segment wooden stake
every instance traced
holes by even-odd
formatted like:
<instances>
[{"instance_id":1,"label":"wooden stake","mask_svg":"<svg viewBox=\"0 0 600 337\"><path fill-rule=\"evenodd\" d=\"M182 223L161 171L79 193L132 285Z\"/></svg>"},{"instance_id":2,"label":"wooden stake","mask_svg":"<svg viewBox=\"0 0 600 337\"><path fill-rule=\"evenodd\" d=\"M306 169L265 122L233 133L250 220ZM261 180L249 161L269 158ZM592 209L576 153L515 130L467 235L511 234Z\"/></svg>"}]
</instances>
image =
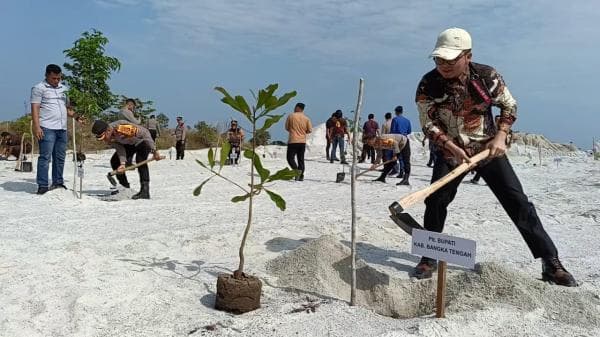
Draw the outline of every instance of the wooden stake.
<instances>
[{"instance_id":1,"label":"wooden stake","mask_svg":"<svg viewBox=\"0 0 600 337\"><path fill-rule=\"evenodd\" d=\"M437 287L436 310L436 318L445 318L445 305L446 283L446 275L447 263L444 261L438 261L438 272Z\"/></svg>"},{"instance_id":2,"label":"wooden stake","mask_svg":"<svg viewBox=\"0 0 600 337\"><path fill-rule=\"evenodd\" d=\"M355 111L352 145L353 153L351 172L351 209L352 213L351 226L351 289L350 306L356 306L356 289L357 285L356 272L356 177L357 157L357 148L356 148L358 132L358 120L362 106L364 83L364 79L360 77L359 84L359 88L357 104Z\"/></svg>"}]
</instances>

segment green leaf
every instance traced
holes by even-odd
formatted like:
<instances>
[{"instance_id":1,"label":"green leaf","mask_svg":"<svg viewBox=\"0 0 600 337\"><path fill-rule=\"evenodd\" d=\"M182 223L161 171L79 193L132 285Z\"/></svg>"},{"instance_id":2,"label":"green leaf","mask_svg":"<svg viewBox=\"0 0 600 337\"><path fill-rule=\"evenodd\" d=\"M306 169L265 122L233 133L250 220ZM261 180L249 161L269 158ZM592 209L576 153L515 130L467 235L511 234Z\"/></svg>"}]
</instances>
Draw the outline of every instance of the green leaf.
<instances>
[{"instance_id":1,"label":"green leaf","mask_svg":"<svg viewBox=\"0 0 600 337\"><path fill-rule=\"evenodd\" d=\"M244 201L250 197L250 193L247 193L247 194L240 196L236 196L231 199L232 202L239 202Z\"/></svg>"},{"instance_id":2,"label":"green leaf","mask_svg":"<svg viewBox=\"0 0 600 337\"><path fill-rule=\"evenodd\" d=\"M258 130L261 131L265 131L269 129L272 125L278 122L279 122L284 115L273 115L266 119L264 125Z\"/></svg>"},{"instance_id":3,"label":"green leaf","mask_svg":"<svg viewBox=\"0 0 600 337\"><path fill-rule=\"evenodd\" d=\"M231 145L229 142L225 141L222 145L220 155L220 162L219 162L221 167L224 166L229 154L230 148L231 150Z\"/></svg>"},{"instance_id":4,"label":"green leaf","mask_svg":"<svg viewBox=\"0 0 600 337\"><path fill-rule=\"evenodd\" d=\"M286 203L284 199L279 195L269 190L265 189L264 189L267 193L271 199L281 211L285 211L286 207Z\"/></svg>"},{"instance_id":5,"label":"green leaf","mask_svg":"<svg viewBox=\"0 0 600 337\"><path fill-rule=\"evenodd\" d=\"M262 108L265 104L268 98L272 96L275 91L278 87L278 84L272 84L267 87L267 88L259 90L259 94L256 108L257 110Z\"/></svg>"},{"instance_id":6,"label":"green leaf","mask_svg":"<svg viewBox=\"0 0 600 337\"><path fill-rule=\"evenodd\" d=\"M268 177L266 181L264 182L267 182L279 180L289 180L293 179L298 176L299 176L300 172L299 170L293 170L289 168L285 168L278 171L274 174Z\"/></svg>"},{"instance_id":7,"label":"green leaf","mask_svg":"<svg viewBox=\"0 0 600 337\"><path fill-rule=\"evenodd\" d=\"M211 176L204 181L197 187L194 189L193 194L195 196L201 195L200 194L202 189L204 185L214 177L215 176Z\"/></svg>"},{"instance_id":8,"label":"green leaf","mask_svg":"<svg viewBox=\"0 0 600 337\"><path fill-rule=\"evenodd\" d=\"M262 164L260 160L260 158L253 150L249 149L248 149L244 151L244 157L248 158L248 159L252 160L253 163L255 168L261 179L261 183L265 181L269 176L270 175L270 171L262 166Z\"/></svg>"},{"instance_id":9,"label":"green leaf","mask_svg":"<svg viewBox=\"0 0 600 337\"><path fill-rule=\"evenodd\" d=\"M215 166L214 151L212 147L211 147L208 152L208 158L209 164L211 168L211 169Z\"/></svg>"},{"instance_id":10,"label":"green leaf","mask_svg":"<svg viewBox=\"0 0 600 337\"><path fill-rule=\"evenodd\" d=\"M244 113L244 112L233 97L223 88L221 87L215 87L214 89L222 93L225 96L220 100L224 103L228 105L235 110Z\"/></svg>"},{"instance_id":11,"label":"green leaf","mask_svg":"<svg viewBox=\"0 0 600 337\"><path fill-rule=\"evenodd\" d=\"M251 110L248 104L244 98L244 97L239 95L235 97L235 100L237 104L240 108L242 113L249 118L251 117Z\"/></svg>"},{"instance_id":12,"label":"green leaf","mask_svg":"<svg viewBox=\"0 0 600 337\"><path fill-rule=\"evenodd\" d=\"M265 105L265 112L271 111L276 109L277 108L286 104L292 97L296 96L296 91L292 91L285 94L278 99L277 98L273 96L273 100L270 99L267 105Z\"/></svg>"}]
</instances>

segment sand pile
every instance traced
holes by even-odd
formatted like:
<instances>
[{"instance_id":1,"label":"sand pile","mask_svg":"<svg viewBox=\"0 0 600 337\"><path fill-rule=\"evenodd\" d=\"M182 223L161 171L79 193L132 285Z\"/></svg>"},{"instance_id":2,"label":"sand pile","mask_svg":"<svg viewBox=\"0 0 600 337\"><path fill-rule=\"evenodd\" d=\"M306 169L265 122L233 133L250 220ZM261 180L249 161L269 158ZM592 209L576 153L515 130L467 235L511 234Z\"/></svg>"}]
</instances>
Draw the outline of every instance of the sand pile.
<instances>
[{"instance_id":1,"label":"sand pile","mask_svg":"<svg viewBox=\"0 0 600 337\"><path fill-rule=\"evenodd\" d=\"M500 304L507 304L526 311L542 308L550 318L566 323L587 326L600 326L600 299L597 295L578 289L570 289L548 285L526 275L522 275L495 263L478 264L475 272L453 271L448 274L447 293L447 302L448 312L478 310ZM324 236L310 241L294 250L268 262L267 267L270 273L278 277L278 285L349 301L351 277L350 249L331 236ZM417 281L391 277L369 266L363 260L357 260L357 303L383 315L400 318L409 318L432 314L435 310L435 280Z\"/></svg>"}]
</instances>

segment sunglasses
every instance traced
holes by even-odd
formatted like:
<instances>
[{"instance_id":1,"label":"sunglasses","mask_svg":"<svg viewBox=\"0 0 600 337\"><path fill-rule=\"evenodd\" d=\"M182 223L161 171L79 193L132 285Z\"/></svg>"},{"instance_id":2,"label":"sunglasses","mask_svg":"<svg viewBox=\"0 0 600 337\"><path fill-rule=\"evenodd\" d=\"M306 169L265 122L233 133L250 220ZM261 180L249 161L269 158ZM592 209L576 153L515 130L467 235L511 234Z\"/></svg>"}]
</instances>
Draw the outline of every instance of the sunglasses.
<instances>
[{"instance_id":1,"label":"sunglasses","mask_svg":"<svg viewBox=\"0 0 600 337\"><path fill-rule=\"evenodd\" d=\"M433 59L436 65L440 66L443 65L448 65L453 66L464 56L468 54L469 53L463 52L456 57L456 58L452 60L448 60L438 57L434 57Z\"/></svg>"}]
</instances>

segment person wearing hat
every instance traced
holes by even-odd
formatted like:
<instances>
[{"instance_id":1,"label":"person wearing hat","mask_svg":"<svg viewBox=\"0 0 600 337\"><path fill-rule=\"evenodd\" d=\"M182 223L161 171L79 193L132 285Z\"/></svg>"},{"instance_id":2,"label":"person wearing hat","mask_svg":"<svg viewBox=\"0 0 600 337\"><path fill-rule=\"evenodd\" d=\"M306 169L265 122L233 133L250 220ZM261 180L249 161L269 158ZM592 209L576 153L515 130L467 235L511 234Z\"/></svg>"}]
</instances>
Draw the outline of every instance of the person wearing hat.
<instances>
[{"instance_id":1,"label":"person wearing hat","mask_svg":"<svg viewBox=\"0 0 600 337\"><path fill-rule=\"evenodd\" d=\"M501 75L491 66L472 62L472 38L466 30L459 28L450 28L440 33L431 56L436 67L423 76L417 87L416 102L423 132L440 150L433 167L431 182L437 181L462 162L469 162L471 156L488 148L491 154L477 169L510 218L514 223L535 258L542 258L542 280L564 286L577 286L576 280L564 267L559 259L557 249L542 224L534 206L529 200L506 155L511 128L517 117L517 105ZM436 232L442 232L446 221L447 208L456 195L458 187L467 173L465 172L426 198L424 220L425 229ZM418 278L430 278L438 262L424 256L414 269L414 275ZM496 123L492 114L492 106L500 109L500 116ZM474 198L473 203L480 202Z\"/></svg>"},{"instance_id":2,"label":"person wearing hat","mask_svg":"<svg viewBox=\"0 0 600 337\"><path fill-rule=\"evenodd\" d=\"M112 169L118 172L116 176L120 184L126 188L130 187L125 171L127 157L131 157L135 154L136 164L147 159L149 154L152 153L154 160L160 160L161 158L149 131L145 128L141 126L121 120L113 122L109 124L101 120L96 120L92 126L92 132L97 139L105 142L113 147L116 151L110 160ZM136 194L132 196L132 199L150 199L149 186L150 179L148 165L144 164L137 168L140 180L140 191Z\"/></svg>"},{"instance_id":3,"label":"person wearing hat","mask_svg":"<svg viewBox=\"0 0 600 337\"><path fill-rule=\"evenodd\" d=\"M399 156L399 167L400 169L397 177L403 179L396 185L409 185L409 178L411 170L410 159L411 154L410 147L410 142L407 138L407 143L402 150L401 154ZM394 110L396 115L393 119L391 124L390 133L393 134L401 134L408 137L408 135L412 132L410 120L409 120L403 116L403 106L396 106Z\"/></svg>"},{"instance_id":4,"label":"person wearing hat","mask_svg":"<svg viewBox=\"0 0 600 337\"><path fill-rule=\"evenodd\" d=\"M173 134L176 140L176 160L184 160L184 155L186 139L186 128L184 124L183 119L181 116L176 117L177 125L175 129Z\"/></svg>"},{"instance_id":5,"label":"person wearing hat","mask_svg":"<svg viewBox=\"0 0 600 337\"><path fill-rule=\"evenodd\" d=\"M230 127L227 132L227 139L230 145L230 149L228 155L228 164L238 164L239 160L241 156L241 146L243 142L245 135L241 127L239 127L237 120L231 120ZM232 158L232 152L235 155Z\"/></svg>"}]
</instances>

